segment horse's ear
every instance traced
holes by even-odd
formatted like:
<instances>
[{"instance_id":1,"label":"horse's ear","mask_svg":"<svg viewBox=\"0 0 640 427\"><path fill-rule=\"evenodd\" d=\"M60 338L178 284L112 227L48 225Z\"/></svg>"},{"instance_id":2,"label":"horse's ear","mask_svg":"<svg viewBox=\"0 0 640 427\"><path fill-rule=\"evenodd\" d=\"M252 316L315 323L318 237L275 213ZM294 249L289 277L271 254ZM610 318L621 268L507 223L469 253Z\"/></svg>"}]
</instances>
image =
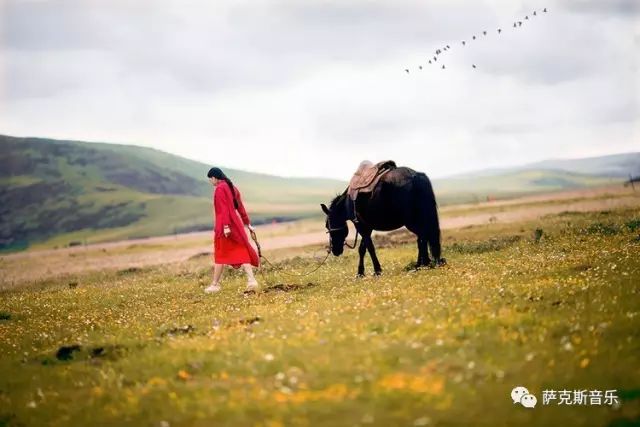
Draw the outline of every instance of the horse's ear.
<instances>
[{"instance_id":1,"label":"horse's ear","mask_svg":"<svg viewBox=\"0 0 640 427\"><path fill-rule=\"evenodd\" d=\"M330 214L330 210L329 209L326 205L322 203L321 205L320 205L323 211L326 215L329 215Z\"/></svg>"}]
</instances>

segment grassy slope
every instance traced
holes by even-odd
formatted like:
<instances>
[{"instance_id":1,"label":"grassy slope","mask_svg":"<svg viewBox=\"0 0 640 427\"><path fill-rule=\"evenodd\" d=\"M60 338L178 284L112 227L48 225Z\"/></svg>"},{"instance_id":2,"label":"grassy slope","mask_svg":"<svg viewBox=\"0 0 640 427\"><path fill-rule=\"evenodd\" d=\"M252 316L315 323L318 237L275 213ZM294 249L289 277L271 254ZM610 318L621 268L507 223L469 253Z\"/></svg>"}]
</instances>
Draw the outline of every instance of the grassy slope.
<instances>
[{"instance_id":1,"label":"grassy slope","mask_svg":"<svg viewBox=\"0 0 640 427\"><path fill-rule=\"evenodd\" d=\"M20 249L33 244L52 246L84 241L93 242L160 235L208 228L211 224L210 187L204 178L208 165L145 147L31 138L15 138L0 135L0 161L4 166L0 172L0 249ZM474 174L433 181L440 205L479 201L489 197L504 198L527 194L610 184L613 178L549 170L513 170L497 174ZM347 184L336 180L278 177L229 169L228 173L241 189L255 223L275 218L302 218L319 214L318 203L327 201ZM638 162L638 155L610 156L601 161L590 159L586 167L583 161L565 162L569 168L583 167L596 173L602 170L622 170Z\"/></svg>"},{"instance_id":2,"label":"grassy slope","mask_svg":"<svg viewBox=\"0 0 640 427\"><path fill-rule=\"evenodd\" d=\"M584 158L572 159L550 159L523 165L518 167L489 169L472 172L458 175L457 177L468 178L499 175L528 170L556 171L562 171L577 174L613 177L620 179L627 179L629 174L636 175L640 174L640 152L630 152L626 153Z\"/></svg>"},{"instance_id":3,"label":"grassy slope","mask_svg":"<svg viewBox=\"0 0 640 427\"><path fill-rule=\"evenodd\" d=\"M621 154L579 159L558 159L539 162L529 165L530 168L537 169L549 169L569 171L574 173L589 174L595 174L603 176L611 176L626 179L631 174L635 176L640 174L640 153L625 153Z\"/></svg>"},{"instance_id":4,"label":"grassy slope","mask_svg":"<svg viewBox=\"0 0 640 427\"><path fill-rule=\"evenodd\" d=\"M210 276L208 260L131 272L89 274L77 278L78 286L70 289L68 281L48 280L18 290L3 292L0 307L0 372L12 375L0 375L0 419L7 425L86 425L90 424L159 425L163 419L172 426L243 425L270 426L295 425L490 425L607 425L615 421L640 421L640 304L639 216L631 210L586 214L562 214L531 223L489 225L448 232L443 235L449 267L408 273L404 267L415 258L414 243L378 250L385 270L383 277L355 280L355 254L333 259L315 275L293 279L280 270L266 269L259 278L269 287L263 295L245 297L240 294L244 278L232 272L225 280L223 293L212 296L201 293ZM542 389L616 389L623 400L621 408L541 405ZM523 384L538 397L538 408L529 411L513 404L509 397L511 388ZM55 359L58 347L76 343L84 346L69 362ZM280 265L285 271L302 273L314 266L312 261L299 259ZM166 334L167 330L193 325L193 332ZM545 229L538 244L533 238L535 228ZM276 285L285 283L289 291L277 290Z\"/></svg>"},{"instance_id":5,"label":"grassy slope","mask_svg":"<svg viewBox=\"0 0 640 427\"><path fill-rule=\"evenodd\" d=\"M434 185L440 206L445 206L485 200L488 196L501 199L533 194L606 185L612 182L612 178L588 176L561 172L537 171L524 171L505 175L471 179L457 179L435 180ZM199 198L174 198L175 208L171 206L171 200L164 197L147 206L157 209L157 215L151 214L146 219L124 227L118 227L102 230L84 230L74 233L67 233L54 237L41 246L64 246L70 241L85 241L93 242L118 240L136 237L143 237L197 229L200 223L210 223L211 219L209 215L210 203ZM300 195L296 197L292 191L291 196L301 200L299 204L284 202L278 203L278 213L283 216L314 217L317 213L317 203L313 200L330 200L325 186L319 186L317 192L311 191L304 186L291 185L287 188L298 190ZM253 218L261 219L262 213L274 209L272 204L253 203L250 205ZM304 204L302 193L308 191L308 203ZM168 227L168 223L179 225Z\"/></svg>"},{"instance_id":6,"label":"grassy slope","mask_svg":"<svg viewBox=\"0 0 640 427\"><path fill-rule=\"evenodd\" d=\"M316 203L319 196L326 197L327 191L337 191L344 188L346 184L336 180L316 178L288 178L258 173L248 172L235 169L225 168L225 172L243 191L243 195L248 202L259 203L285 204L290 203ZM125 153L136 157L143 158L162 170L171 170L185 175L197 181L202 181L210 166L206 164L187 159L157 150L143 147L108 144L101 144L101 149ZM206 186L205 195L209 196L211 191L210 187Z\"/></svg>"},{"instance_id":7,"label":"grassy slope","mask_svg":"<svg viewBox=\"0 0 640 427\"><path fill-rule=\"evenodd\" d=\"M489 196L496 198L509 198L528 194L550 192L606 185L622 181L618 178L586 175L562 171L542 170L521 170L492 175L477 176L473 175L434 180L434 189L442 205L473 201L484 201Z\"/></svg>"},{"instance_id":8,"label":"grassy slope","mask_svg":"<svg viewBox=\"0 0 640 427\"><path fill-rule=\"evenodd\" d=\"M211 187L206 180L207 165L151 149L127 146L0 136L0 160L5 167L0 172L0 189L2 225L0 232L0 246L19 248L30 243L54 238L54 242L65 245L72 241L97 241L158 235L211 227ZM243 190L243 196L256 223L274 217L297 218L308 216L318 210L318 203L345 185L339 181L318 179L293 179L229 170L229 174Z\"/></svg>"}]
</instances>

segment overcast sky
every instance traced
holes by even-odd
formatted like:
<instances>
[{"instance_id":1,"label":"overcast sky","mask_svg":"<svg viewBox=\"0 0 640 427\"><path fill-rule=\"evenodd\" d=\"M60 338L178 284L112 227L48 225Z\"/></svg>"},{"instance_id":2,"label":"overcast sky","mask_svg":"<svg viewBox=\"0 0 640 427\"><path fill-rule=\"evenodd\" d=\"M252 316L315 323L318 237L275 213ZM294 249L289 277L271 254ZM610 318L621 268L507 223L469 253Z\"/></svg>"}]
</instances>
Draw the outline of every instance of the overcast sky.
<instances>
[{"instance_id":1,"label":"overcast sky","mask_svg":"<svg viewBox=\"0 0 640 427\"><path fill-rule=\"evenodd\" d=\"M487 0L464 1L232 0L199 1L181 0L60 0L54 1L0 0L0 133L21 136L35 136L144 145L217 165L288 176L321 176L347 179L362 159L392 159L436 177L477 169L520 164L548 158L591 156L640 150L640 2L633 0L555 0L551 1ZM452 47L438 56L437 66L427 62L435 50L448 44ZM524 23L515 30L512 26L518 19Z\"/></svg>"}]
</instances>

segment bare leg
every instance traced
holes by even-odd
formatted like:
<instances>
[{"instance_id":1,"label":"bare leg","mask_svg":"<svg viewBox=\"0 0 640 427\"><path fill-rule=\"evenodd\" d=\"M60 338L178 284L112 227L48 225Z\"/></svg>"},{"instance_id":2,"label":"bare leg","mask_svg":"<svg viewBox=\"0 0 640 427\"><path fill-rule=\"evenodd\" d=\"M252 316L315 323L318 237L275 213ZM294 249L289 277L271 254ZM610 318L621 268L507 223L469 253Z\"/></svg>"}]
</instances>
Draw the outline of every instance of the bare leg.
<instances>
[{"instance_id":1,"label":"bare leg","mask_svg":"<svg viewBox=\"0 0 640 427\"><path fill-rule=\"evenodd\" d=\"M224 270L224 264L214 264L213 279L210 285L204 289L205 293L212 293L219 292L221 289L219 284L222 274Z\"/></svg>"},{"instance_id":2,"label":"bare leg","mask_svg":"<svg viewBox=\"0 0 640 427\"><path fill-rule=\"evenodd\" d=\"M251 264L243 264L242 266L247 275L248 282L249 284L253 284L257 283L257 281L254 275L253 269Z\"/></svg>"},{"instance_id":3,"label":"bare leg","mask_svg":"<svg viewBox=\"0 0 640 427\"><path fill-rule=\"evenodd\" d=\"M254 275L253 268L251 264L243 264L242 266L247 275L247 291L256 291L259 289L259 285Z\"/></svg>"},{"instance_id":4,"label":"bare leg","mask_svg":"<svg viewBox=\"0 0 640 427\"><path fill-rule=\"evenodd\" d=\"M212 284L219 284L219 282L222 276L224 269L225 265L223 264L214 264L213 280Z\"/></svg>"}]
</instances>

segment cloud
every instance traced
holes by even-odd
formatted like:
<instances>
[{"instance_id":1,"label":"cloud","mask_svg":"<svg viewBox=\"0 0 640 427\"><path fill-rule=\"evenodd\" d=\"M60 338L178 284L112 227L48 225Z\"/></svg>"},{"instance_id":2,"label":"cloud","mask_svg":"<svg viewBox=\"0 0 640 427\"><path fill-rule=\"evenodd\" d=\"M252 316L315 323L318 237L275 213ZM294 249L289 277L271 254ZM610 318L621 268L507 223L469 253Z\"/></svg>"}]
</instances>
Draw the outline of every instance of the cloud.
<instances>
[{"instance_id":1,"label":"cloud","mask_svg":"<svg viewBox=\"0 0 640 427\"><path fill-rule=\"evenodd\" d=\"M631 19L636 19L640 11L640 6L636 0L610 0L606 1L590 0L563 0L560 5L570 11L582 13L591 13L602 16L603 15L619 15Z\"/></svg>"},{"instance_id":2,"label":"cloud","mask_svg":"<svg viewBox=\"0 0 640 427\"><path fill-rule=\"evenodd\" d=\"M178 1L103 2L94 0L26 1L8 0L0 18L0 133L136 143L223 165L286 175L321 175L345 178L363 158L391 158L437 175L553 157L634 149L639 114L637 49L640 44L634 2L559 0L548 2L549 13L534 18L523 3L499 0L425 2L406 0L397 2L328 0L317 4L290 0ZM440 56L436 66L427 62L436 49L449 44L452 48ZM523 20L523 26L513 30L513 20Z\"/></svg>"}]
</instances>

